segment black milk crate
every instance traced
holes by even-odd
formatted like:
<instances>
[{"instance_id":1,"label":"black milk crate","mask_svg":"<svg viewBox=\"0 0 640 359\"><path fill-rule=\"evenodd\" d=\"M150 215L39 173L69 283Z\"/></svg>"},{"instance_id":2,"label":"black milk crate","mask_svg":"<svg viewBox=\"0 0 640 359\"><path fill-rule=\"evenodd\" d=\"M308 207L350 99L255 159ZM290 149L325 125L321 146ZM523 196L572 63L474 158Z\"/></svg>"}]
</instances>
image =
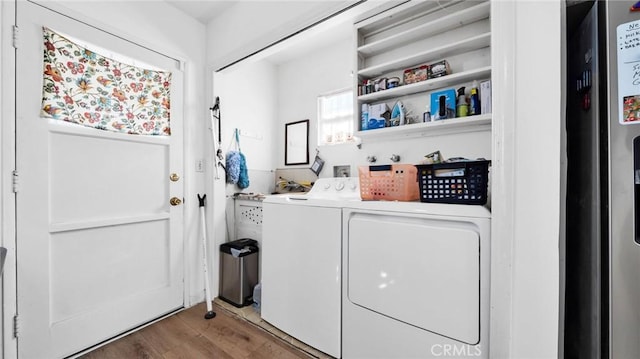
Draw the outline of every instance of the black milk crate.
<instances>
[{"instance_id":1,"label":"black milk crate","mask_svg":"<svg viewBox=\"0 0 640 359\"><path fill-rule=\"evenodd\" d=\"M479 160L477 161L466 161L420 165L416 165L418 172L418 179L421 202L482 205L487 203L488 171L490 161L486 160Z\"/></svg>"}]
</instances>

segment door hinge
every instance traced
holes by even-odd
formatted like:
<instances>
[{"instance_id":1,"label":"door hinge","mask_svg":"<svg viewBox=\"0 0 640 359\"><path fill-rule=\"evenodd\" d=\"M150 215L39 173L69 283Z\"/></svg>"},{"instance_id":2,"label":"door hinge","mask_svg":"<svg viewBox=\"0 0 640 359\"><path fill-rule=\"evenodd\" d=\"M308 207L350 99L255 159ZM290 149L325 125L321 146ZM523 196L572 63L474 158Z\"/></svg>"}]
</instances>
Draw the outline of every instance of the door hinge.
<instances>
[{"instance_id":1,"label":"door hinge","mask_svg":"<svg viewBox=\"0 0 640 359\"><path fill-rule=\"evenodd\" d=\"M17 313L13 318L13 336L14 338L18 338L19 334L19 321Z\"/></svg>"},{"instance_id":2,"label":"door hinge","mask_svg":"<svg viewBox=\"0 0 640 359\"><path fill-rule=\"evenodd\" d=\"M14 170L12 173L12 189L13 193L17 193L19 190L19 174L17 170Z\"/></svg>"},{"instance_id":3,"label":"door hinge","mask_svg":"<svg viewBox=\"0 0 640 359\"><path fill-rule=\"evenodd\" d=\"M19 30L18 26L14 25L13 27L13 31L12 40L13 47L17 49L19 44Z\"/></svg>"}]
</instances>

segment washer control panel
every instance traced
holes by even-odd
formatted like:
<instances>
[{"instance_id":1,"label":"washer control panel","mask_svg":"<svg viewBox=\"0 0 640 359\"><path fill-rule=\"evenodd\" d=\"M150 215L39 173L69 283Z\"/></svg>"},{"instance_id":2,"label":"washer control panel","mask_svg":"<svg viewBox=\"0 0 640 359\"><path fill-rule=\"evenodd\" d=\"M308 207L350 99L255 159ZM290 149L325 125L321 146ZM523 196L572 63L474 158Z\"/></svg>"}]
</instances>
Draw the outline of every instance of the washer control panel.
<instances>
[{"instance_id":1,"label":"washer control panel","mask_svg":"<svg viewBox=\"0 0 640 359\"><path fill-rule=\"evenodd\" d=\"M319 178L309 192L307 196L311 197L331 199L331 198L342 199L360 199L359 177L338 177L336 178Z\"/></svg>"}]
</instances>

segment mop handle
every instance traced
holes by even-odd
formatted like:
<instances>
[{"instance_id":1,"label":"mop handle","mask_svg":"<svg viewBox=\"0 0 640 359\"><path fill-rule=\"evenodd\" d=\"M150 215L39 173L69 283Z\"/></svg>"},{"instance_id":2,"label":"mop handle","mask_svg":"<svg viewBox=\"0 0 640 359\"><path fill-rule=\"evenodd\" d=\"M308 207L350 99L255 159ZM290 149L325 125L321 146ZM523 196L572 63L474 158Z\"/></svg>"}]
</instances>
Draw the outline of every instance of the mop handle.
<instances>
[{"instance_id":1,"label":"mop handle","mask_svg":"<svg viewBox=\"0 0 640 359\"><path fill-rule=\"evenodd\" d=\"M207 309L207 313L212 311L211 295L208 275L207 252L206 237L205 218L205 212L204 208L205 204L206 194L201 197L198 193L197 195L199 202L200 217L201 223L201 232L203 247L203 263L204 269L205 291L205 297Z\"/></svg>"}]
</instances>

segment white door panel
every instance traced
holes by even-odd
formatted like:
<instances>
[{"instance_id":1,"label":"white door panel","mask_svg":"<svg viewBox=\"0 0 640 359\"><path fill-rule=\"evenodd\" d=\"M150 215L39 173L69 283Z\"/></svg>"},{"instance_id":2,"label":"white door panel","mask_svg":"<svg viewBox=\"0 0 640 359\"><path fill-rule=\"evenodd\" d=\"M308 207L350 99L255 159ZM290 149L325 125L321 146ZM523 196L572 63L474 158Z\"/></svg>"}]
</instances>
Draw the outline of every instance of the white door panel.
<instances>
[{"instance_id":1,"label":"white door panel","mask_svg":"<svg viewBox=\"0 0 640 359\"><path fill-rule=\"evenodd\" d=\"M117 226L60 232L51 235L50 260L52 264L50 276L51 284L51 321L54 325L96 308L110 305L114 302L123 299L121 293L125 293L129 296L135 296L154 291L171 284L168 271L169 245L168 220L161 220ZM133 237L119 236L122 231L137 232L143 234ZM77 288L83 288L86 292L81 295L76 294Z\"/></svg>"},{"instance_id":2,"label":"white door panel","mask_svg":"<svg viewBox=\"0 0 640 359\"><path fill-rule=\"evenodd\" d=\"M155 137L143 142L136 138L130 139L125 135L105 136L102 132L89 128L81 128L71 133L59 131L60 124L55 122L50 125L49 141L50 147L50 163L51 209L51 217L52 223L76 222L80 219L93 218L97 219L127 217L153 214L168 213L166 193L169 193L169 159L170 143L168 139ZM128 199L126 207L122 202L123 197ZM78 151L81 147L90 151ZM82 168L78 171L78 164L82 164ZM145 156L136 156L140 153ZM133 177L136 181L130 182Z\"/></svg>"},{"instance_id":3,"label":"white door panel","mask_svg":"<svg viewBox=\"0 0 640 359\"><path fill-rule=\"evenodd\" d=\"M20 184L16 199L18 313L20 324L18 352L20 358L52 358L70 355L156 318L183 306L183 208L169 205L169 197L183 198L183 181L171 182L168 177L174 172L182 176L182 103L183 77L174 60L29 2L19 1L17 5L17 24L20 30L20 41L17 51L16 90L16 163ZM171 136L152 137L122 134L82 127L41 117L43 43L42 26L129 58L172 72L171 103Z\"/></svg>"}]
</instances>

